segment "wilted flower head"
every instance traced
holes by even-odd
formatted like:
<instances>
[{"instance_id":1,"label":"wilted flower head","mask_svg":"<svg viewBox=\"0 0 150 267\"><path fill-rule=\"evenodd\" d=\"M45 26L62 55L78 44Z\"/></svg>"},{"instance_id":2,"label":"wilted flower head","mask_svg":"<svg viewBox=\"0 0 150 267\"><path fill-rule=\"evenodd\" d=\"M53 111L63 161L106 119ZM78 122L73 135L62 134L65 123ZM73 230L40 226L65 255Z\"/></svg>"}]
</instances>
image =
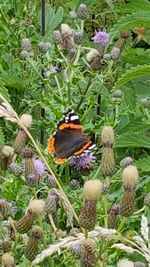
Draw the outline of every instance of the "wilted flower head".
<instances>
[{"instance_id":1,"label":"wilted flower head","mask_svg":"<svg viewBox=\"0 0 150 267\"><path fill-rule=\"evenodd\" d=\"M33 158L33 160L32 158L35 170L35 175L38 176L42 176L44 174L45 170L45 166L44 162L39 159L37 159Z\"/></svg>"},{"instance_id":2,"label":"wilted flower head","mask_svg":"<svg viewBox=\"0 0 150 267\"><path fill-rule=\"evenodd\" d=\"M109 34L104 30L105 31L100 31L96 32L95 36L91 39L95 42L93 43L96 43L104 47L106 46L109 40Z\"/></svg>"},{"instance_id":3,"label":"wilted flower head","mask_svg":"<svg viewBox=\"0 0 150 267\"><path fill-rule=\"evenodd\" d=\"M95 154L91 152L89 153L84 153L81 155L77 157L72 157L70 160L70 164L75 164L77 170L88 169L90 169L92 165L96 160L96 156L93 155Z\"/></svg>"}]
</instances>

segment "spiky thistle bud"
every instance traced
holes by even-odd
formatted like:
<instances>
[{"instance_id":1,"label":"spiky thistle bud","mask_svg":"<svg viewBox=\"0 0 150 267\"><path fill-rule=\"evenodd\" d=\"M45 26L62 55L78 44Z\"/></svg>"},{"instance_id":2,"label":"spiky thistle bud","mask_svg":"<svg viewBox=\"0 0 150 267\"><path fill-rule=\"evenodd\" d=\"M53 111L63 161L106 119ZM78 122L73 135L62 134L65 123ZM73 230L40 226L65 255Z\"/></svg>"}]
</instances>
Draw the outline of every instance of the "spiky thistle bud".
<instances>
[{"instance_id":1,"label":"spiky thistle bud","mask_svg":"<svg viewBox=\"0 0 150 267\"><path fill-rule=\"evenodd\" d=\"M32 211L36 216L40 216L44 211L45 203L46 202L40 199L36 199L32 200L29 204L28 209L31 210L32 210Z\"/></svg>"},{"instance_id":2,"label":"spiky thistle bud","mask_svg":"<svg viewBox=\"0 0 150 267\"><path fill-rule=\"evenodd\" d=\"M0 167L2 170L6 170L11 162L12 160L12 158L14 154L14 149L10 146L5 145L1 150L0 152L1 156L0 154L1 158L0 163Z\"/></svg>"},{"instance_id":3,"label":"spiky thistle bud","mask_svg":"<svg viewBox=\"0 0 150 267\"><path fill-rule=\"evenodd\" d=\"M62 42L62 36L60 31L58 30L57 30L53 32L53 37L54 43L59 44L63 43Z\"/></svg>"},{"instance_id":4,"label":"spiky thistle bud","mask_svg":"<svg viewBox=\"0 0 150 267\"><path fill-rule=\"evenodd\" d=\"M147 108L150 104L150 100L146 97L141 99L140 100L139 102L141 105L142 106L145 108Z\"/></svg>"},{"instance_id":5,"label":"spiky thistle bud","mask_svg":"<svg viewBox=\"0 0 150 267\"><path fill-rule=\"evenodd\" d=\"M73 256L77 259L81 258L80 257L81 251L81 244L80 243L76 243L74 244L73 242L69 248Z\"/></svg>"},{"instance_id":6,"label":"spiky thistle bud","mask_svg":"<svg viewBox=\"0 0 150 267\"><path fill-rule=\"evenodd\" d=\"M88 52L86 56L86 60L90 63L91 68L94 70L100 70L101 68L101 60L102 58L100 54L97 49L91 49L90 52Z\"/></svg>"},{"instance_id":7,"label":"spiky thistle bud","mask_svg":"<svg viewBox=\"0 0 150 267\"><path fill-rule=\"evenodd\" d=\"M78 188L79 188L79 182L76 180L74 179L70 181L70 188L74 190Z\"/></svg>"},{"instance_id":8,"label":"spiky thistle bud","mask_svg":"<svg viewBox=\"0 0 150 267\"><path fill-rule=\"evenodd\" d=\"M15 267L16 266L15 262L14 257L9 254L10 253L6 253L2 255L2 265L5 267Z\"/></svg>"},{"instance_id":9,"label":"spiky thistle bud","mask_svg":"<svg viewBox=\"0 0 150 267\"><path fill-rule=\"evenodd\" d=\"M33 187L35 187L36 186L38 182L36 178L36 175L34 173L30 173L30 174L26 176L25 174L25 179L28 186Z\"/></svg>"},{"instance_id":10,"label":"spiky thistle bud","mask_svg":"<svg viewBox=\"0 0 150 267\"><path fill-rule=\"evenodd\" d=\"M29 175L32 174L34 174L35 170L35 168L33 160L33 153L31 149L29 148L25 148L22 152L22 156L24 157L24 161L25 175L26 182L28 183L29 179Z\"/></svg>"},{"instance_id":11,"label":"spiky thistle bud","mask_svg":"<svg viewBox=\"0 0 150 267\"><path fill-rule=\"evenodd\" d=\"M22 234L27 233L32 226L35 218L36 218L36 214L30 209L29 209L26 214L24 214L22 218L18 221L15 221L15 225L17 232L21 233Z\"/></svg>"},{"instance_id":12,"label":"spiky thistle bud","mask_svg":"<svg viewBox=\"0 0 150 267\"><path fill-rule=\"evenodd\" d=\"M124 95L123 91L118 89L114 91L112 96L115 98L121 99Z\"/></svg>"},{"instance_id":13,"label":"spiky thistle bud","mask_svg":"<svg viewBox=\"0 0 150 267\"><path fill-rule=\"evenodd\" d=\"M14 150L16 154L20 154L23 148L24 148L26 143L28 139L28 137L26 133L23 129L20 129L14 142ZM22 116L20 118L21 123L28 129L31 127L32 123L32 116L29 114L22 114Z\"/></svg>"},{"instance_id":14,"label":"spiky thistle bud","mask_svg":"<svg viewBox=\"0 0 150 267\"><path fill-rule=\"evenodd\" d=\"M31 43L29 39L30 38L23 38L21 42L21 47L22 49L27 51L31 51Z\"/></svg>"},{"instance_id":15,"label":"spiky thistle bud","mask_svg":"<svg viewBox=\"0 0 150 267\"><path fill-rule=\"evenodd\" d=\"M116 224L116 220L118 216L120 213L120 205L114 204L116 205L113 205L108 215L108 219L107 217L108 221L108 228L113 228L111 229L115 228Z\"/></svg>"},{"instance_id":16,"label":"spiky thistle bud","mask_svg":"<svg viewBox=\"0 0 150 267\"><path fill-rule=\"evenodd\" d=\"M80 45L81 44L83 39L83 35L80 31L76 31L76 33L75 31L73 35L75 44Z\"/></svg>"},{"instance_id":17,"label":"spiky thistle bud","mask_svg":"<svg viewBox=\"0 0 150 267\"><path fill-rule=\"evenodd\" d=\"M85 4L81 3L78 8L77 10L77 14L78 18L82 19L82 20L86 19L87 15L87 6Z\"/></svg>"},{"instance_id":18,"label":"spiky thistle bud","mask_svg":"<svg viewBox=\"0 0 150 267\"><path fill-rule=\"evenodd\" d=\"M110 53L111 57L113 60L117 60L119 58L121 50L120 52L120 48L114 47L111 51Z\"/></svg>"},{"instance_id":19,"label":"spiky thistle bud","mask_svg":"<svg viewBox=\"0 0 150 267\"><path fill-rule=\"evenodd\" d=\"M45 212L48 213L52 214L56 212L57 209L57 205L55 196L51 194L49 194L46 200L45 205Z\"/></svg>"},{"instance_id":20,"label":"spiky thistle bud","mask_svg":"<svg viewBox=\"0 0 150 267\"><path fill-rule=\"evenodd\" d=\"M122 180L123 178L124 193L122 198L121 207L121 214L126 217L130 216L134 212L135 206L135 202L136 196L135 191L136 185L138 181L138 171L136 167L137 166L130 165L129 166L123 169Z\"/></svg>"},{"instance_id":21,"label":"spiky thistle bud","mask_svg":"<svg viewBox=\"0 0 150 267\"><path fill-rule=\"evenodd\" d=\"M11 205L4 199L0 199L0 219L1 217L5 219L6 218L9 216L11 209Z\"/></svg>"},{"instance_id":22,"label":"spiky thistle bud","mask_svg":"<svg viewBox=\"0 0 150 267\"><path fill-rule=\"evenodd\" d=\"M80 212L79 218L80 224L80 226L88 230L90 230L94 229L96 222L96 204L98 199L101 195L102 193L103 187L102 183L98 180L90 180L86 182L85 182L83 191L85 200L84 205Z\"/></svg>"},{"instance_id":23,"label":"spiky thistle bud","mask_svg":"<svg viewBox=\"0 0 150 267\"><path fill-rule=\"evenodd\" d=\"M117 263L117 267L134 267L134 263L132 262L127 259L123 259L119 260L119 262Z\"/></svg>"},{"instance_id":24,"label":"spiky thistle bud","mask_svg":"<svg viewBox=\"0 0 150 267\"><path fill-rule=\"evenodd\" d=\"M41 53L45 53L49 50L50 46L50 44L46 42L41 41L38 45L38 47Z\"/></svg>"},{"instance_id":25,"label":"spiky thistle bud","mask_svg":"<svg viewBox=\"0 0 150 267\"><path fill-rule=\"evenodd\" d=\"M105 53L107 54L104 54L103 59L107 60L108 62L111 58L111 55L109 53Z\"/></svg>"},{"instance_id":26,"label":"spiky thistle bud","mask_svg":"<svg viewBox=\"0 0 150 267\"><path fill-rule=\"evenodd\" d=\"M48 175L46 180L47 184L48 187L52 188L56 186L56 181L54 177L52 176L54 175Z\"/></svg>"},{"instance_id":27,"label":"spiky thistle bud","mask_svg":"<svg viewBox=\"0 0 150 267\"><path fill-rule=\"evenodd\" d=\"M80 259L81 267L95 267L96 261L96 242L92 239L86 239L81 243L80 254Z\"/></svg>"},{"instance_id":28,"label":"spiky thistle bud","mask_svg":"<svg viewBox=\"0 0 150 267\"><path fill-rule=\"evenodd\" d=\"M70 230L69 235L70 236L75 236L81 232L79 228L74 227Z\"/></svg>"},{"instance_id":29,"label":"spiky thistle bud","mask_svg":"<svg viewBox=\"0 0 150 267\"><path fill-rule=\"evenodd\" d=\"M33 261L38 253L39 249L39 242L38 240L42 238L43 234L43 233L42 229L38 226L34 226L32 230L32 237L28 239L28 242L26 248L25 255L28 260Z\"/></svg>"},{"instance_id":30,"label":"spiky thistle bud","mask_svg":"<svg viewBox=\"0 0 150 267\"><path fill-rule=\"evenodd\" d=\"M23 171L22 167L17 164L18 163L13 162L9 165L9 169L15 176L19 176Z\"/></svg>"},{"instance_id":31,"label":"spiky thistle bud","mask_svg":"<svg viewBox=\"0 0 150 267\"><path fill-rule=\"evenodd\" d=\"M133 161L134 162L132 158L130 157L125 157L125 158L121 160L120 165L120 166L122 169L130 165L133 165Z\"/></svg>"},{"instance_id":32,"label":"spiky thistle bud","mask_svg":"<svg viewBox=\"0 0 150 267\"><path fill-rule=\"evenodd\" d=\"M3 241L1 245L2 249L4 253L8 252L12 249L11 248L12 245L10 241Z\"/></svg>"}]
</instances>

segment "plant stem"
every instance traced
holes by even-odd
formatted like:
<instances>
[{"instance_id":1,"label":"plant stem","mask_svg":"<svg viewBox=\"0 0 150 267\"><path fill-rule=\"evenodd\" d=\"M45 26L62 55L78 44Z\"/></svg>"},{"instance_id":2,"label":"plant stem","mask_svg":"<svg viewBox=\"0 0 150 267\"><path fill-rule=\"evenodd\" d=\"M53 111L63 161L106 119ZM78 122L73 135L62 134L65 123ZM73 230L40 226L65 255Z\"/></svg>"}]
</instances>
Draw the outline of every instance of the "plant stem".
<instances>
[{"instance_id":1,"label":"plant stem","mask_svg":"<svg viewBox=\"0 0 150 267\"><path fill-rule=\"evenodd\" d=\"M100 164L95 174L94 175L93 179L96 179L100 171L101 167L101 166Z\"/></svg>"},{"instance_id":2,"label":"plant stem","mask_svg":"<svg viewBox=\"0 0 150 267\"><path fill-rule=\"evenodd\" d=\"M121 221L118 227L117 232L120 232L122 229L127 220L126 216L125 218L124 216L121 220Z\"/></svg>"},{"instance_id":3,"label":"plant stem","mask_svg":"<svg viewBox=\"0 0 150 267\"><path fill-rule=\"evenodd\" d=\"M70 173L68 161L65 163L65 180L67 185L69 185L70 179Z\"/></svg>"},{"instance_id":4,"label":"plant stem","mask_svg":"<svg viewBox=\"0 0 150 267\"><path fill-rule=\"evenodd\" d=\"M54 232L58 231L57 230L57 229L52 216L51 214L48 214L48 217L52 226Z\"/></svg>"},{"instance_id":5,"label":"plant stem","mask_svg":"<svg viewBox=\"0 0 150 267\"><path fill-rule=\"evenodd\" d=\"M107 198L105 194L102 198L103 205L104 209L104 215L105 213L104 222L105 228L108 228L108 224L107 215Z\"/></svg>"},{"instance_id":6,"label":"plant stem","mask_svg":"<svg viewBox=\"0 0 150 267\"><path fill-rule=\"evenodd\" d=\"M85 239L89 238L88 237L88 230L84 228L84 231Z\"/></svg>"}]
</instances>

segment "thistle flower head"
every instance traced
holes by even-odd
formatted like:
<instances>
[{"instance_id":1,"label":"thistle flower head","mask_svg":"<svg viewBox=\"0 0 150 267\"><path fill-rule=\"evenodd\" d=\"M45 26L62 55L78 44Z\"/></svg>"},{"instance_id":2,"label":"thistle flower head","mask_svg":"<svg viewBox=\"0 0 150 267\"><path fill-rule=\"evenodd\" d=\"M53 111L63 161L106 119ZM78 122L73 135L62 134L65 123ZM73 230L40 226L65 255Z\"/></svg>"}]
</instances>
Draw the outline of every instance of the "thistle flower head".
<instances>
[{"instance_id":1,"label":"thistle flower head","mask_svg":"<svg viewBox=\"0 0 150 267\"><path fill-rule=\"evenodd\" d=\"M32 200L29 204L28 209L29 210L31 210L34 214L38 216L42 214L44 210L45 205L45 201L37 199Z\"/></svg>"},{"instance_id":2,"label":"thistle flower head","mask_svg":"<svg viewBox=\"0 0 150 267\"><path fill-rule=\"evenodd\" d=\"M43 231L41 227L37 225L34 225L32 228L32 237L38 240L39 239L41 239L43 235Z\"/></svg>"},{"instance_id":3,"label":"thistle flower head","mask_svg":"<svg viewBox=\"0 0 150 267\"><path fill-rule=\"evenodd\" d=\"M57 30L53 32L53 39L56 44L61 44L62 42L62 36L60 31L58 30Z\"/></svg>"},{"instance_id":4,"label":"thistle flower head","mask_svg":"<svg viewBox=\"0 0 150 267\"><path fill-rule=\"evenodd\" d=\"M77 10L77 14L78 18L83 19L85 19L87 16L87 6L85 4L81 3L78 8Z\"/></svg>"},{"instance_id":5,"label":"thistle flower head","mask_svg":"<svg viewBox=\"0 0 150 267\"><path fill-rule=\"evenodd\" d=\"M69 25L67 24L61 24L61 32L62 36L67 35L71 35L72 33L72 31Z\"/></svg>"},{"instance_id":6,"label":"thistle flower head","mask_svg":"<svg viewBox=\"0 0 150 267\"><path fill-rule=\"evenodd\" d=\"M111 51L110 53L111 57L113 60L117 60L119 58L120 54L120 49L116 47L114 47Z\"/></svg>"},{"instance_id":7,"label":"thistle flower head","mask_svg":"<svg viewBox=\"0 0 150 267\"><path fill-rule=\"evenodd\" d=\"M96 32L95 36L92 38L93 42L98 44L102 46L103 47L104 47L108 44L109 38L109 34L104 30L105 31L100 31Z\"/></svg>"},{"instance_id":8,"label":"thistle flower head","mask_svg":"<svg viewBox=\"0 0 150 267\"><path fill-rule=\"evenodd\" d=\"M50 44L47 42L45 42L41 41L40 43L39 41L38 47L41 53L46 53L50 47Z\"/></svg>"},{"instance_id":9,"label":"thistle flower head","mask_svg":"<svg viewBox=\"0 0 150 267\"><path fill-rule=\"evenodd\" d=\"M21 46L23 50L30 51L31 49L31 43L29 39L30 38L23 38L21 42Z\"/></svg>"},{"instance_id":10,"label":"thistle flower head","mask_svg":"<svg viewBox=\"0 0 150 267\"><path fill-rule=\"evenodd\" d=\"M22 156L25 158L32 158L33 157L33 153L31 148L27 147L26 148L22 150Z\"/></svg>"},{"instance_id":11,"label":"thistle flower head","mask_svg":"<svg viewBox=\"0 0 150 267\"><path fill-rule=\"evenodd\" d=\"M21 123L28 129L31 127L32 123L32 116L29 114L22 114L20 118Z\"/></svg>"},{"instance_id":12,"label":"thistle flower head","mask_svg":"<svg viewBox=\"0 0 150 267\"><path fill-rule=\"evenodd\" d=\"M20 54L21 58L24 59L28 58L30 55L30 53L28 51L24 50L22 50Z\"/></svg>"},{"instance_id":13,"label":"thistle flower head","mask_svg":"<svg viewBox=\"0 0 150 267\"><path fill-rule=\"evenodd\" d=\"M113 145L114 141L114 132L112 127L110 126L104 126L101 133L101 141L103 146L106 146L111 147Z\"/></svg>"},{"instance_id":14,"label":"thistle flower head","mask_svg":"<svg viewBox=\"0 0 150 267\"><path fill-rule=\"evenodd\" d=\"M150 99L149 101L148 97L146 97L141 99L140 99L139 103L145 108L149 106L150 102Z\"/></svg>"},{"instance_id":15,"label":"thistle flower head","mask_svg":"<svg viewBox=\"0 0 150 267\"><path fill-rule=\"evenodd\" d=\"M116 98L122 98L124 95L123 91L118 89L114 91L112 96Z\"/></svg>"},{"instance_id":16,"label":"thistle flower head","mask_svg":"<svg viewBox=\"0 0 150 267\"><path fill-rule=\"evenodd\" d=\"M9 169L14 175L18 176L19 175L23 172L23 168L16 163L14 162L13 162L9 165Z\"/></svg>"},{"instance_id":17,"label":"thistle flower head","mask_svg":"<svg viewBox=\"0 0 150 267\"><path fill-rule=\"evenodd\" d=\"M134 190L138 181L138 171L136 166L130 165L125 168L123 170L122 176L124 188L127 189Z\"/></svg>"},{"instance_id":18,"label":"thistle flower head","mask_svg":"<svg viewBox=\"0 0 150 267\"><path fill-rule=\"evenodd\" d=\"M82 32L78 31L75 31L73 36L74 38L75 45L76 44L78 45L81 44L83 39L83 35Z\"/></svg>"},{"instance_id":19,"label":"thistle flower head","mask_svg":"<svg viewBox=\"0 0 150 267\"><path fill-rule=\"evenodd\" d=\"M120 165L121 168L124 168L128 166L133 164L134 161L133 160L131 157L125 157L125 158L121 160Z\"/></svg>"},{"instance_id":20,"label":"thistle flower head","mask_svg":"<svg viewBox=\"0 0 150 267\"><path fill-rule=\"evenodd\" d=\"M100 58L101 57L99 52L97 51L99 50L92 48L94 49L89 50L91 51L87 53L86 58L89 63L90 63L94 60L96 59L94 58Z\"/></svg>"},{"instance_id":21,"label":"thistle flower head","mask_svg":"<svg viewBox=\"0 0 150 267\"><path fill-rule=\"evenodd\" d=\"M75 189L79 188L79 182L77 180L73 179L70 181L70 185L71 189L75 190Z\"/></svg>"},{"instance_id":22,"label":"thistle flower head","mask_svg":"<svg viewBox=\"0 0 150 267\"><path fill-rule=\"evenodd\" d=\"M85 200L96 201L98 200L101 195L103 190L103 186L102 182L96 179L94 180L90 180L85 182L83 191Z\"/></svg>"},{"instance_id":23,"label":"thistle flower head","mask_svg":"<svg viewBox=\"0 0 150 267\"><path fill-rule=\"evenodd\" d=\"M10 203L9 203L4 199L0 199L0 219L1 217L4 218L8 217L8 215L9 215L11 210L11 206Z\"/></svg>"},{"instance_id":24,"label":"thistle flower head","mask_svg":"<svg viewBox=\"0 0 150 267\"><path fill-rule=\"evenodd\" d=\"M77 170L90 169L92 165L95 161L96 160L96 156L94 156L94 153L90 152L92 153L84 153L81 155L77 157L72 157L69 162L71 164L75 164L75 166Z\"/></svg>"},{"instance_id":25,"label":"thistle flower head","mask_svg":"<svg viewBox=\"0 0 150 267\"><path fill-rule=\"evenodd\" d=\"M2 255L2 263L4 267L15 267L16 266L15 261L13 257L14 256L12 256L8 253L6 253Z\"/></svg>"},{"instance_id":26,"label":"thistle flower head","mask_svg":"<svg viewBox=\"0 0 150 267\"><path fill-rule=\"evenodd\" d=\"M32 159L34 166L35 170L35 174L36 176L40 176L40 177L44 174L45 170L45 166L44 162L39 159L32 158L34 159Z\"/></svg>"},{"instance_id":27,"label":"thistle flower head","mask_svg":"<svg viewBox=\"0 0 150 267\"><path fill-rule=\"evenodd\" d=\"M4 157L12 157L14 155L14 151L13 147L5 145L2 149L1 152Z\"/></svg>"},{"instance_id":28,"label":"thistle flower head","mask_svg":"<svg viewBox=\"0 0 150 267\"><path fill-rule=\"evenodd\" d=\"M117 263L117 267L134 267L134 263L130 261L127 259L123 259L121 260Z\"/></svg>"}]
</instances>

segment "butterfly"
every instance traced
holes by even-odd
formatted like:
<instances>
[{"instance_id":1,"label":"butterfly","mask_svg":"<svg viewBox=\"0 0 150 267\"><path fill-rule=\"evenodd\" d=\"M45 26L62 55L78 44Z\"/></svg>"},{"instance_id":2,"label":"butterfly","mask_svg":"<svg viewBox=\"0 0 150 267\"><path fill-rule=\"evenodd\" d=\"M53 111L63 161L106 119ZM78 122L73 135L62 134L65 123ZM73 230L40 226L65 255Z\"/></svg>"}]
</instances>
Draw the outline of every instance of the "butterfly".
<instances>
[{"instance_id":1,"label":"butterfly","mask_svg":"<svg viewBox=\"0 0 150 267\"><path fill-rule=\"evenodd\" d=\"M78 115L71 109L69 109L64 112L64 115L62 119L58 122L57 126L57 130L52 137L49 138L48 143L48 149L49 153L54 155L56 164L61 164L67 161L70 157L74 156L78 157L79 156L85 152L89 152L95 148L95 144L92 144L92 141L84 135L83 134L83 129L80 122Z\"/></svg>"}]
</instances>

